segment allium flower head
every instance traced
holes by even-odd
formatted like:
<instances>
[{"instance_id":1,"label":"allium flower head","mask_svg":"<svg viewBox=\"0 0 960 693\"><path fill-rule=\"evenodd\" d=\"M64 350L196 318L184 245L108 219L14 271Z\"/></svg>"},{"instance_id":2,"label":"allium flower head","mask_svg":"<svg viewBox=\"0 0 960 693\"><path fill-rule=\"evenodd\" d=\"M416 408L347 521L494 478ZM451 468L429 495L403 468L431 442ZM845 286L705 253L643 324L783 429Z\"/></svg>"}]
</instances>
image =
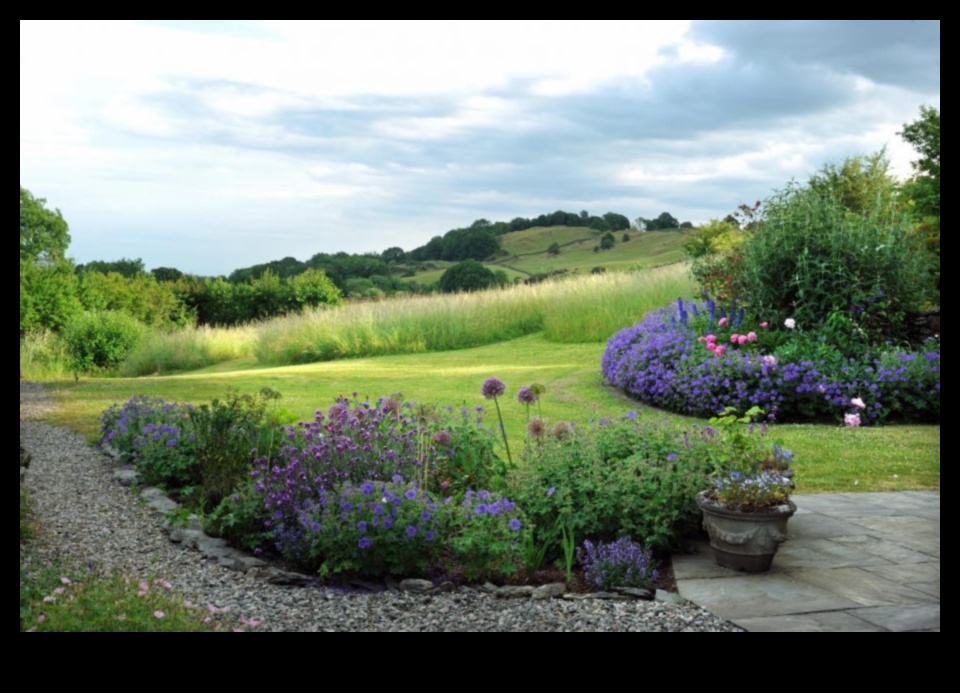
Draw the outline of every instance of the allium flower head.
<instances>
[{"instance_id":1,"label":"allium flower head","mask_svg":"<svg viewBox=\"0 0 960 693\"><path fill-rule=\"evenodd\" d=\"M524 387L519 390L517 397L519 403L529 406L537 403L538 397L531 387Z\"/></svg>"},{"instance_id":2,"label":"allium flower head","mask_svg":"<svg viewBox=\"0 0 960 693\"><path fill-rule=\"evenodd\" d=\"M571 437L574 432L573 426L564 422L560 422L554 426L552 433L557 440L565 440Z\"/></svg>"},{"instance_id":3,"label":"allium flower head","mask_svg":"<svg viewBox=\"0 0 960 693\"><path fill-rule=\"evenodd\" d=\"M506 387L503 382L496 378L489 378L484 383L481 390L483 397L488 400L495 399L504 395L506 391Z\"/></svg>"},{"instance_id":4,"label":"allium flower head","mask_svg":"<svg viewBox=\"0 0 960 693\"><path fill-rule=\"evenodd\" d=\"M546 423L540 418L535 416L528 425L528 434L531 438L538 439L542 438L546 433Z\"/></svg>"},{"instance_id":5,"label":"allium flower head","mask_svg":"<svg viewBox=\"0 0 960 693\"><path fill-rule=\"evenodd\" d=\"M435 445L442 447L449 447L452 442L452 437L450 433L446 431L440 431L434 436L433 441Z\"/></svg>"}]
</instances>

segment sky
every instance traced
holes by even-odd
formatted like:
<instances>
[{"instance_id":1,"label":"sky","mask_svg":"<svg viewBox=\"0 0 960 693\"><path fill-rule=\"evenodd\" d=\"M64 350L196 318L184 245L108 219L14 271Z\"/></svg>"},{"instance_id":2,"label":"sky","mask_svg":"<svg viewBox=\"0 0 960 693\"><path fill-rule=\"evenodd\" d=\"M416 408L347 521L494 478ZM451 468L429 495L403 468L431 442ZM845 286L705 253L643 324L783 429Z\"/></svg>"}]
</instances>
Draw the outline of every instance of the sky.
<instances>
[{"instance_id":1,"label":"sky","mask_svg":"<svg viewBox=\"0 0 960 693\"><path fill-rule=\"evenodd\" d=\"M665 211L698 224L764 198L793 180L805 180L822 165L886 147L897 176L908 177L914 152L897 136L904 124L917 119L921 105L940 107L940 20L885 20L20 20L20 184L61 211L72 229L71 255L79 262L141 257L149 268L164 266L207 276L290 256L305 260L319 252L380 252L395 245L409 250L481 218L499 222L561 210L653 218Z\"/></svg>"}]
</instances>

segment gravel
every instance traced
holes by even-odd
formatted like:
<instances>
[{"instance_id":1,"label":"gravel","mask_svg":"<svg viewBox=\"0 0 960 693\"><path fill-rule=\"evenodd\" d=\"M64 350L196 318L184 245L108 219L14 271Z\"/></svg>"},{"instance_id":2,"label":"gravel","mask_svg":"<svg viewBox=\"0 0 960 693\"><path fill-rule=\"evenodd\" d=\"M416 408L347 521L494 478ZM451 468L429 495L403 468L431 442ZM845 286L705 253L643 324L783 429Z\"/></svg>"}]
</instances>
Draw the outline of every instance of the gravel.
<instances>
[{"instance_id":1,"label":"gravel","mask_svg":"<svg viewBox=\"0 0 960 693\"><path fill-rule=\"evenodd\" d=\"M31 547L29 560L44 564L59 561L78 567L92 567L138 579L155 576L170 581L186 600L228 610L232 616L262 621L261 632L737 632L736 628L693 605L638 602L502 600L475 589L463 588L451 594L420 596L387 591L379 594L355 594L318 585L310 587L283 587L269 584L253 575L233 572L203 558L197 551L170 543L154 515L130 491L114 481L108 459L76 434L38 421L55 407L49 395L39 386L21 383L21 438L33 460L26 483L35 499L39 532Z\"/></svg>"}]
</instances>

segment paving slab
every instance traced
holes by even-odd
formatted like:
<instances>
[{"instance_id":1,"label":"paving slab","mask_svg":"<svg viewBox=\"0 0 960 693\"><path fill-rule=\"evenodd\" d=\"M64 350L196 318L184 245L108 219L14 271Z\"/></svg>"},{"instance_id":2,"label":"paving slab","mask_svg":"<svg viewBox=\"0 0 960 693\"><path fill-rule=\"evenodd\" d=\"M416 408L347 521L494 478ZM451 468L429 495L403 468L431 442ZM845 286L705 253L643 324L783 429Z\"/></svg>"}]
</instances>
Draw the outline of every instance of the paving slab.
<instances>
[{"instance_id":1,"label":"paving slab","mask_svg":"<svg viewBox=\"0 0 960 693\"><path fill-rule=\"evenodd\" d=\"M940 588L940 493L915 492L899 494L844 494L831 496L795 497L799 510L789 525L790 540L781 548L770 574L755 576L733 572L717 566L707 541L698 543L693 554L674 557L674 569L681 596L752 632L939 632Z\"/></svg>"},{"instance_id":2,"label":"paving slab","mask_svg":"<svg viewBox=\"0 0 960 693\"><path fill-rule=\"evenodd\" d=\"M798 580L788 575L768 574L685 581L680 585L681 595L686 599L705 608L718 616L737 623L743 620L855 609L864 605L821 587Z\"/></svg>"},{"instance_id":3,"label":"paving slab","mask_svg":"<svg viewBox=\"0 0 960 693\"><path fill-rule=\"evenodd\" d=\"M869 566L890 566L887 560L856 548L826 539L814 540L791 540L782 546L776 557L776 571L789 573L802 570L823 570Z\"/></svg>"},{"instance_id":4,"label":"paving slab","mask_svg":"<svg viewBox=\"0 0 960 693\"><path fill-rule=\"evenodd\" d=\"M887 632L884 628L860 619L848 612L827 613L739 620L734 623L748 632L765 633L788 633L792 632L833 633L872 633Z\"/></svg>"},{"instance_id":5,"label":"paving slab","mask_svg":"<svg viewBox=\"0 0 960 693\"><path fill-rule=\"evenodd\" d=\"M857 617L892 632L907 632L930 631L939 632L940 626L940 603L904 608L885 607L881 608L857 610Z\"/></svg>"},{"instance_id":6,"label":"paving slab","mask_svg":"<svg viewBox=\"0 0 960 693\"><path fill-rule=\"evenodd\" d=\"M865 607L876 607L906 605L937 601L929 595L885 579L862 569L839 569L837 570L809 571L798 572L791 574L795 579L847 599Z\"/></svg>"},{"instance_id":7,"label":"paving slab","mask_svg":"<svg viewBox=\"0 0 960 693\"><path fill-rule=\"evenodd\" d=\"M940 578L940 565L938 561L929 563L902 565L894 565L875 567L865 567L864 569L885 579L901 584L909 585L911 583L934 583L939 584Z\"/></svg>"}]
</instances>

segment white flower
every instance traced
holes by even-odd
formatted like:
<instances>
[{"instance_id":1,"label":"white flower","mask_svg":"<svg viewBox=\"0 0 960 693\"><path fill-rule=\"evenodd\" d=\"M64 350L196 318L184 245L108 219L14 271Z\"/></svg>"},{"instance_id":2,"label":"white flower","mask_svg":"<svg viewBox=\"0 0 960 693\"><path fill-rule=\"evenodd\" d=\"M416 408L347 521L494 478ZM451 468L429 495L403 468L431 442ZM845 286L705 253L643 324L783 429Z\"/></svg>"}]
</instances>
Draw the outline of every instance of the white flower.
<instances>
[{"instance_id":1,"label":"white flower","mask_svg":"<svg viewBox=\"0 0 960 693\"><path fill-rule=\"evenodd\" d=\"M866 405L864 401L860 398L856 398L851 401L851 405L856 408L860 410L866 409Z\"/></svg>"},{"instance_id":2,"label":"white flower","mask_svg":"<svg viewBox=\"0 0 960 693\"><path fill-rule=\"evenodd\" d=\"M787 319L785 322L785 327L790 330L795 330L797 326L797 324L796 320L791 318L792 319Z\"/></svg>"}]
</instances>

